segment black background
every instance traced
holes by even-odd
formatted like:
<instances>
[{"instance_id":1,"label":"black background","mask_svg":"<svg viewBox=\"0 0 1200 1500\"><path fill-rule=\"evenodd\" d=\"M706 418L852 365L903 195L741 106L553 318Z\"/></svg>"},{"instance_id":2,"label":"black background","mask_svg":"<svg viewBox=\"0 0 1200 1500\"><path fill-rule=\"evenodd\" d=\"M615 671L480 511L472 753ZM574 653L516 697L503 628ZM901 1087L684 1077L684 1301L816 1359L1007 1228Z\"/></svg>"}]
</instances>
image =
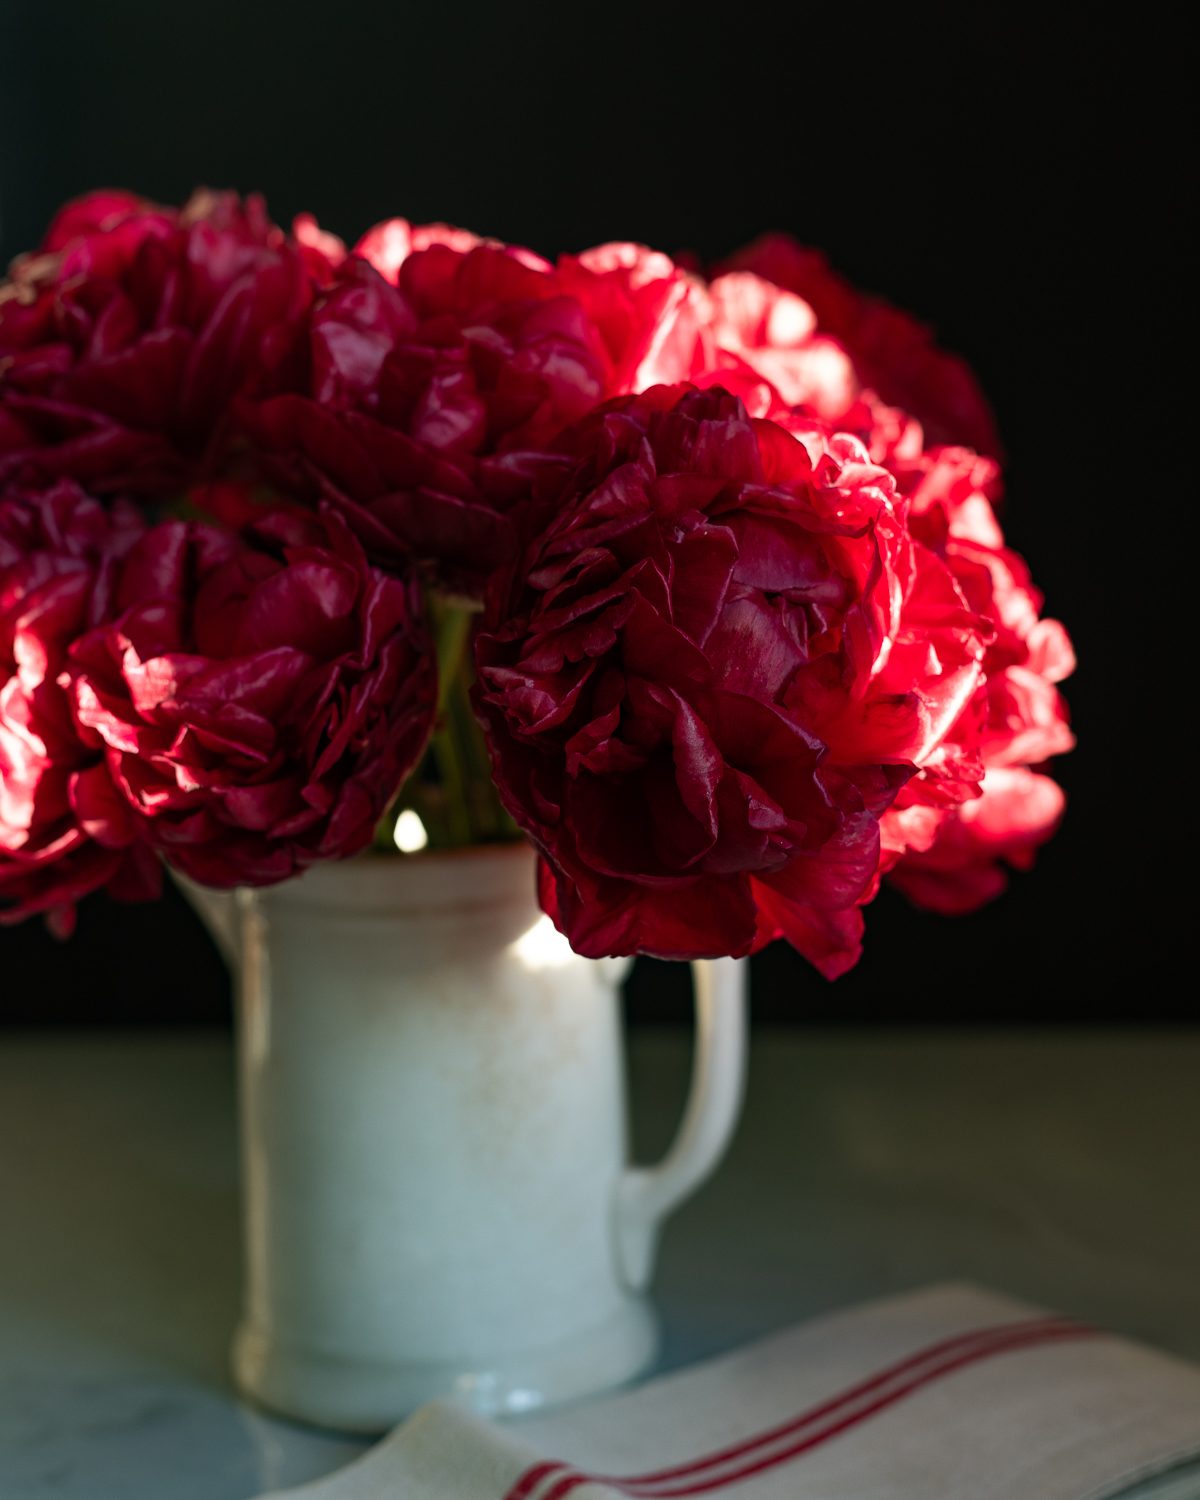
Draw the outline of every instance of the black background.
<instances>
[{"instance_id":1,"label":"black background","mask_svg":"<svg viewBox=\"0 0 1200 1500\"><path fill-rule=\"evenodd\" d=\"M866 955L857 970L830 986L779 944L754 961L756 1015L802 1021L1148 1021L1190 1018L1190 997L1171 971L1190 934L1178 880L1188 849L1193 750L1182 734L1194 673L1179 600L1187 593L1194 480L1174 371L1182 349L1182 170L1173 60L1184 48L1148 11L1111 27L1022 8L689 6L646 2L572 7L247 0L66 0L3 9L0 190L4 258L36 244L59 202L95 186L128 186L164 202L182 202L197 183L263 190L279 223L303 208L350 241L378 218L443 219L553 254L618 237L716 258L770 227L824 248L840 270L935 325L941 342L968 357L993 401L1010 458L1004 527L1075 640L1082 665L1065 687L1081 746L1056 769L1071 799L1063 830L1001 901L966 919L924 916L886 890L869 910ZM158 907L121 907L100 894L83 903L77 936L59 946L34 922L0 934L0 1017L13 1022L226 1020L229 982L199 925L173 891ZM675 1017L686 1004L686 972L642 961L629 988L634 1017Z\"/></svg>"}]
</instances>

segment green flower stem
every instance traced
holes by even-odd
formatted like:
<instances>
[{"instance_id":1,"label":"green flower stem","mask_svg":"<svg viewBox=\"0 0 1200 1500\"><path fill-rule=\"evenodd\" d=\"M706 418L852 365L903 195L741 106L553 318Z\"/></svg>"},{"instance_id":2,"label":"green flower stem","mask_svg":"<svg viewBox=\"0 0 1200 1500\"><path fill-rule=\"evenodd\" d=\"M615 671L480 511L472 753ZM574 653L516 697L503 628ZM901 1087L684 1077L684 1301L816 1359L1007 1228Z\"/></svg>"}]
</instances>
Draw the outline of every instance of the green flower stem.
<instances>
[{"instance_id":1,"label":"green flower stem","mask_svg":"<svg viewBox=\"0 0 1200 1500\"><path fill-rule=\"evenodd\" d=\"M411 807L420 817L433 848L461 847L520 838L520 830L502 806L492 779L486 744L471 707L469 691L474 680L470 644L473 613L431 591L427 597L429 621L435 637L439 676L439 695L434 732L424 756L376 830L375 847L382 851L394 851L394 827L400 812Z\"/></svg>"},{"instance_id":2,"label":"green flower stem","mask_svg":"<svg viewBox=\"0 0 1200 1500\"><path fill-rule=\"evenodd\" d=\"M443 713L455 682L459 676L470 635L472 612L446 603L431 594L430 609L436 633L436 649L439 680L439 692L437 710L439 718Z\"/></svg>"}]
</instances>

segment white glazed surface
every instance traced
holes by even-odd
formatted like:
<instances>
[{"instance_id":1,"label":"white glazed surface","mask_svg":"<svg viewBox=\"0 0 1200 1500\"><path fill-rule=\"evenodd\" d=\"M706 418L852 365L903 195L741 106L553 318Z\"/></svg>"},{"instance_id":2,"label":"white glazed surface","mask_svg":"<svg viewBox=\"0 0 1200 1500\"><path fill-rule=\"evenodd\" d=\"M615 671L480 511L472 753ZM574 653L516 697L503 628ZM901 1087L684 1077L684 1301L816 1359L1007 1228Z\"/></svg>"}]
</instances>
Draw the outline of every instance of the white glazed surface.
<instances>
[{"instance_id":1,"label":"white glazed surface","mask_svg":"<svg viewBox=\"0 0 1200 1500\"><path fill-rule=\"evenodd\" d=\"M617 987L629 962L576 957L536 907L533 851L523 845L320 866L281 886L229 896L187 889L240 965L240 1037L247 1264L245 1316L235 1342L235 1372L242 1388L269 1406L327 1425L366 1431L383 1429L424 1399L450 1391L479 1412L515 1411L566 1400L630 1379L654 1360L657 1323L643 1295L662 1215L700 1182L723 1152L740 1106L744 1043L743 966L725 964L734 1030L714 1049L711 1025L702 1025L689 1125L659 1174L626 1172L625 1107Z\"/></svg>"}]
</instances>

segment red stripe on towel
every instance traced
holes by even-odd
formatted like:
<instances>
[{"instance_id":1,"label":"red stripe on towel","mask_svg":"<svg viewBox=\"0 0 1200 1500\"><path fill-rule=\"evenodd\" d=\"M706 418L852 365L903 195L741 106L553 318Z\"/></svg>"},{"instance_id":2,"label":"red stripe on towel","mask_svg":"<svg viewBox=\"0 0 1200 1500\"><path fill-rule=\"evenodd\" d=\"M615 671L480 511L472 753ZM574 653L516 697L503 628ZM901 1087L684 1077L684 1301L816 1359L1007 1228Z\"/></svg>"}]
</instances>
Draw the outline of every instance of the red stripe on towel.
<instances>
[{"instance_id":1,"label":"red stripe on towel","mask_svg":"<svg viewBox=\"0 0 1200 1500\"><path fill-rule=\"evenodd\" d=\"M539 1483L550 1475L564 1471L568 1466L560 1462L544 1462L532 1466L522 1474L513 1487L506 1494L503 1500L527 1500Z\"/></svg>"},{"instance_id":2,"label":"red stripe on towel","mask_svg":"<svg viewBox=\"0 0 1200 1500\"><path fill-rule=\"evenodd\" d=\"M547 1462L530 1467L507 1493L503 1500L532 1500L544 1480L552 1481L535 1500L561 1500L588 1482L598 1482L641 1500L677 1500L727 1487L799 1457L924 1386L980 1360L1034 1345L1094 1335L1099 1331L1067 1318L1049 1317L981 1329L933 1344L789 1420L736 1444L681 1465L636 1476L616 1477L585 1474L562 1463Z\"/></svg>"}]
</instances>

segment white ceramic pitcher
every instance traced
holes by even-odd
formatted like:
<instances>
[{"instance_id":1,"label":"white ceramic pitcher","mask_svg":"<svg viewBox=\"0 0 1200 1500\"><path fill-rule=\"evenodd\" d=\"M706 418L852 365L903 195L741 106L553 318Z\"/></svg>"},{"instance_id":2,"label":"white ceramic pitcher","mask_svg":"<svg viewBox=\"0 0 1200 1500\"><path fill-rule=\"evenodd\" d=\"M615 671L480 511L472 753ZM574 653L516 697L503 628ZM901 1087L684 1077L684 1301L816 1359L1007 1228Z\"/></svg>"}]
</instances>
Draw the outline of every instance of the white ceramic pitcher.
<instances>
[{"instance_id":1,"label":"white ceramic pitcher","mask_svg":"<svg viewBox=\"0 0 1200 1500\"><path fill-rule=\"evenodd\" d=\"M618 986L630 961L579 959L535 905L533 850L517 845L327 863L277 887L218 894L181 880L238 974L246 1257L245 1311L234 1345L234 1371L242 1390L274 1409L325 1425L368 1432L385 1429L427 1398L451 1394L483 1414L529 1410L618 1384L648 1367L657 1352L657 1323L646 1296L661 1219L712 1170L727 1145L741 1106L745 1062L746 963L724 959L695 965L697 1037L691 1092L678 1137L662 1164L652 1169L628 1168Z\"/></svg>"}]
</instances>

